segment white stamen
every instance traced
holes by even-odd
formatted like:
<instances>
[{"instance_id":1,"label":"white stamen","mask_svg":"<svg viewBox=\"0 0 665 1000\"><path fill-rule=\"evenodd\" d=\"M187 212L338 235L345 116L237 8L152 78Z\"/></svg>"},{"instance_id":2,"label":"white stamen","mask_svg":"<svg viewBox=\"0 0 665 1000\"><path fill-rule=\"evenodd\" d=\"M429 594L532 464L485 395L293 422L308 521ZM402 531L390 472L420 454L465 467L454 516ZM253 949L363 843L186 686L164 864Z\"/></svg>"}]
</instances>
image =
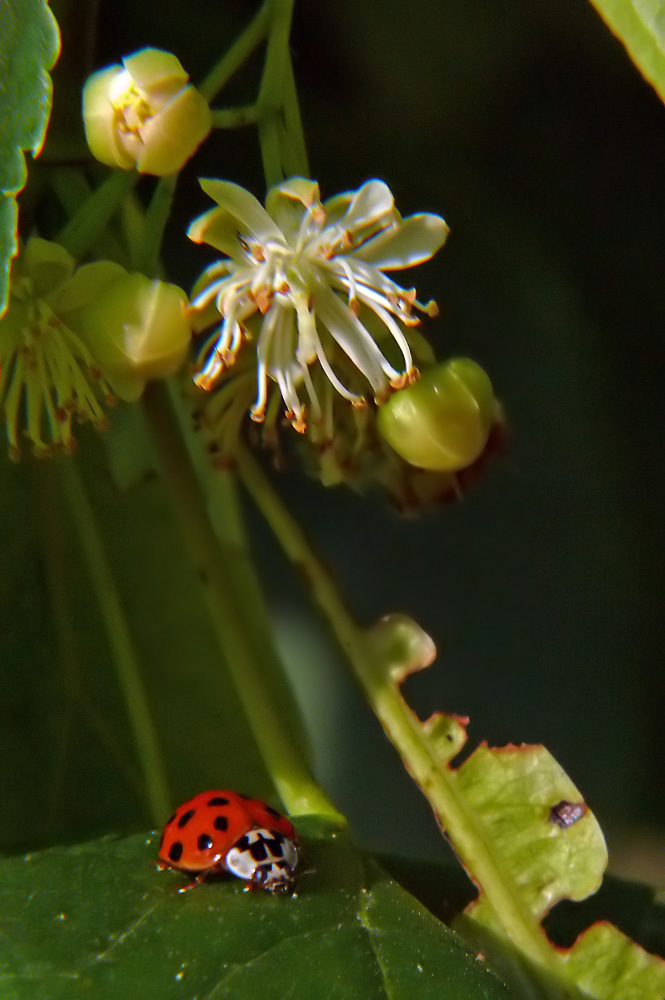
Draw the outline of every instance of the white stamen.
<instances>
[{"instance_id":1,"label":"white stamen","mask_svg":"<svg viewBox=\"0 0 665 1000\"><path fill-rule=\"evenodd\" d=\"M411 351L406 338L395 319L381 306L376 304L372 307L375 314L379 317L389 330L402 352L405 364L405 368L407 372L413 367L413 363Z\"/></svg>"},{"instance_id":2,"label":"white stamen","mask_svg":"<svg viewBox=\"0 0 665 1000\"><path fill-rule=\"evenodd\" d=\"M332 293L320 295L317 301L317 312L332 336L370 383L375 393L380 393L385 387L384 372L390 379L398 377L398 373L388 362L365 327L340 299Z\"/></svg>"}]
</instances>

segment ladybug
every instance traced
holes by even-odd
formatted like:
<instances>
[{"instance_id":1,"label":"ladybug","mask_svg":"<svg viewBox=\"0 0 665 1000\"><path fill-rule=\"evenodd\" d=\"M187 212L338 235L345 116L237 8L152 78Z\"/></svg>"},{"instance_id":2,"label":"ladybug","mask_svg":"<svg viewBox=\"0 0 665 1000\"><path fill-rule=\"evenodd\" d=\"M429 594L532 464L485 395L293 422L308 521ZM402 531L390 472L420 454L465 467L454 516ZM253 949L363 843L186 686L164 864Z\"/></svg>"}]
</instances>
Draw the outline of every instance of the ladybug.
<instances>
[{"instance_id":1,"label":"ladybug","mask_svg":"<svg viewBox=\"0 0 665 1000\"><path fill-rule=\"evenodd\" d=\"M172 869L196 876L193 881L180 887L180 893L193 888L210 875L226 871L249 882L249 888L261 888L272 893L282 894L293 890L293 875L299 859L299 847L295 830L289 820L266 803L229 790L213 790L200 793L180 806L166 823L159 845L157 870Z\"/></svg>"}]
</instances>

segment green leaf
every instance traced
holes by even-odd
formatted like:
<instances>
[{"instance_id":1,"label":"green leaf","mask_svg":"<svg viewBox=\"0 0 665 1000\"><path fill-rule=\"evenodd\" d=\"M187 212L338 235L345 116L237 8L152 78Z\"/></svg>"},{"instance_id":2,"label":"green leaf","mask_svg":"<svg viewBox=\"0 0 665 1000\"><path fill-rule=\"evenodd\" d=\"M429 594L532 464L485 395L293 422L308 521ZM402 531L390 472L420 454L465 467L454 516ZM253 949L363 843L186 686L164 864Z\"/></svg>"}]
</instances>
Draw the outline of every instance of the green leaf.
<instances>
[{"instance_id":1,"label":"green leaf","mask_svg":"<svg viewBox=\"0 0 665 1000\"><path fill-rule=\"evenodd\" d=\"M107 839L7 860L0 863L3 903L0 919L0 972L3 1000L76 1000L80 998L162 1000L197 996L226 1000L321 1000L435 1000L509 1000L510 994L458 938L371 862L365 864L341 831L310 816L299 823L307 869L294 898L244 892L242 883L233 879L212 880L184 895L175 892L183 877L175 872L155 872L156 834Z\"/></svg>"},{"instance_id":2,"label":"green leaf","mask_svg":"<svg viewBox=\"0 0 665 1000\"><path fill-rule=\"evenodd\" d=\"M566 902L554 907L546 922L547 933L561 948L568 948L590 924L594 924L585 943L574 955L579 967L575 973L579 983L583 984L587 971L585 963L593 969L594 961L590 956L590 945L595 939L603 948L608 945L607 920L615 921L644 947L662 955L665 950L665 908L659 900L657 891L643 883L633 883L610 877L605 880L601 890L582 904ZM473 889L462 873L449 865L383 856L380 862L398 882L436 915L446 920L471 900ZM463 916L454 926L490 957L492 966L517 993L536 998L587 997L588 993L574 992L554 976L548 978L499 938L486 931L479 933L478 925ZM643 971L626 986L626 996L647 996L649 978L656 975L643 953L636 949L631 951L633 966L642 964ZM617 947L609 941L608 962L599 963L606 976L617 973L610 960ZM603 987L592 981L590 991L595 997Z\"/></svg>"},{"instance_id":3,"label":"green leaf","mask_svg":"<svg viewBox=\"0 0 665 1000\"><path fill-rule=\"evenodd\" d=\"M497 750L481 745L454 773L459 788L472 809L503 880L539 922L560 899L582 900L597 891L607 864L607 852L601 829L568 776L543 746L505 747ZM545 972L586 991L598 1000L661 1000L665 989L665 962L645 951L609 923L599 921L583 933L569 949L552 950L543 964ZM464 926L471 920L500 940L505 936L504 922L486 894L482 893L465 911ZM579 811L569 826L560 817L563 803ZM551 988L548 995L559 995Z\"/></svg>"},{"instance_id":4,"label":"green leaf","mask_svg":"<svg viewBox=\"0 0 665 1000\"><path fill-rule=\"evenodd\" d=\"M590 0L612 31L624 45L632 60L646 79L653 85L661 98L665 101L665 3L661 0Z\"/></svg>"},{"instance_id":5,"label":"green leaf","mask_svg":"<svg viewBox=\"0 0 665 1000\"><path fill-rule=\"evenodd\" d=\"M514 987L538 997L564 998L590 996L600 1000L661 1000L665 994L665 962L642 949L609 923L594 924L567 950L550 942L540 922L559 900L583 900L599 888L608 858L601 829L574 784L544 747L523 745L492 748L483 743L456 768L451 764L465 744L468 719L437 712L423 723L408 709L399 686L410 673L428 666L436 657L432 639L407 615L388 615L366 632L367 648L373 659L372 695L380 706L382 721L429 800L442 827L447 826L449 839L480 892L455 925L490 959L495 969Z\"/></svg>"},{"instance_id":6,"label":"green leaf","mask_svg":"<svg viewBox=\"0 0 665 1000\"><path fill-rule=\"evenodd\" d=\"M55 64L59 50L59 34L56 22L45 0L5 0L0 11L0 132L2 139L0 158L0 190L5 194L0 213L0 315L6 305L9 265L17 248L15 232L16 217L15 196L24 186L27 177L23 151L30 151L37 156L44 140L51 110L52 85L47 71Z\"/></svg>"}]
</instances>

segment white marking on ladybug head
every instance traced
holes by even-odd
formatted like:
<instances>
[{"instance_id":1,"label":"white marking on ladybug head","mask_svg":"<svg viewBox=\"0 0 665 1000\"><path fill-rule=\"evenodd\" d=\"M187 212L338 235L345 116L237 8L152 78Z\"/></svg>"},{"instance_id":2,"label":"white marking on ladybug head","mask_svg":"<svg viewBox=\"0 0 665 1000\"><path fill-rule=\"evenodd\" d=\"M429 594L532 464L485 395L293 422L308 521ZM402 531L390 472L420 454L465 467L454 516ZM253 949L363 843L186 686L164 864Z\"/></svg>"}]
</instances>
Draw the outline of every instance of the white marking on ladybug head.
<instances>
[{"instance_id":1,"label":"white marking on ladybug head","mask_svg":"<svg viewBox=\"0 0 665 1000\"><path fill-rule=\"evenodd\" d=\"M292 886L294 871L298 863L299 854L298 847L284 835L266 828L255 827L237 841L227 854L225 860L225 866L234 875L266 890L275 893L287 892Z\"/></svg>"}]
</instances>

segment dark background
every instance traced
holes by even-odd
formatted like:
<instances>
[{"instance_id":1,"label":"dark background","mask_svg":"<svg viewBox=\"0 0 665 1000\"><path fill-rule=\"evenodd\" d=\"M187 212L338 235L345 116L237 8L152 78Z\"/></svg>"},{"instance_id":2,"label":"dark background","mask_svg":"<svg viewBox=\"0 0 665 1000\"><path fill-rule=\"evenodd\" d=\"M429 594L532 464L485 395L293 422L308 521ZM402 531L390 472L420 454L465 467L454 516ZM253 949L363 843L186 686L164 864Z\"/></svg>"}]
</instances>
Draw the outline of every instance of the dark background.
<instances>
[{"instance_id":1,"label":"dark background","mask_svg":"<svg viewBox=\"0 0 665 1000\"><path fill-rule=\"evenodd\" d=\"M428 328L440 356L468 353L490 373L513 430L509 451L462 503L410 520L399 519L382 498L326 489L291 470L277 484L333 570L359 619L370 622L390 609L408 612L436 639L440 654L434 666L405 685L409 701L423 717L438 709L471 716L470 743L543 742L566 769L617 844L665 826L665 770L661 765L665 689L663 654L663 257L665 109L588 3L581 0L442 0L301 2L296 4L293 55L312 167L326 197L377 175L389 183L403 214L426 209L444 214L452 234L438 257L415 276L421 299L436 297L442 316ZM442 845L428 809L357 693L300 588L261 521L250 511L251 527L286 658L312 728L318 772L364 844L436 858ZM194 79L201 77L247 21L255 5L242 2L141 3L101 2L97 66L147 44L174 50ZM183 180L169 251L170 277L186 285L207 261L182 238L182 226L206 206L195 182L196 173L228 177L263 195L257 137L251 131L214 137ZM228 88L229 105L251 97L248 81ZM114 826L98 809L95 821L102 830Z\"/></svg>"}]
</instances>

